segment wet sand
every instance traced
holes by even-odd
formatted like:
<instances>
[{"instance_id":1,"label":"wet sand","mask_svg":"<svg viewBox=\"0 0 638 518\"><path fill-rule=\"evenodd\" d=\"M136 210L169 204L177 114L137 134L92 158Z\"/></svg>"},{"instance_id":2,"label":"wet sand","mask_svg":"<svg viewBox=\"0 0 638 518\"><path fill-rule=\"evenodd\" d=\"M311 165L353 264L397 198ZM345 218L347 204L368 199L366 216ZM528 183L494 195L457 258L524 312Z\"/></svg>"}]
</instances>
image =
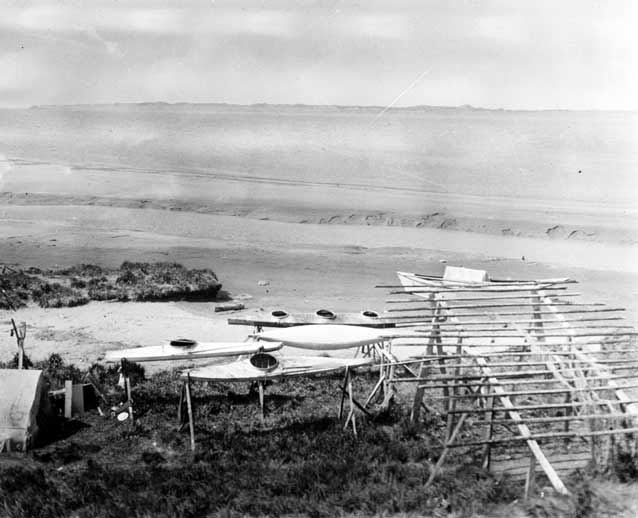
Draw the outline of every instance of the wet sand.
<instances>
[{"instance_id":1,"label":"wet sand","mask_svg":"<svg viewBox=\"0 0 638 518\"><path fill-rule=\"evenodd\" d=\"M494 277L530 278L568 276L578 280L584 302L602 302L627 308L627 321L638 324L638 199L635 195L636 151L629 138L636 114L448 112L426 111L392 113L383 126L370 126L375 114L356 110L212 108L201 113L174 107L126 107L3 111L0 126L0 262L19 266L62 267L84 262L114 267L124 261L177 261L189 267L208 267L217 273L227 292L245 302L247 310L283 308L289 311L384 309L385 292L374 288L376 283L394 283L396 270L441 274L446 264L485 269ZM0 322L12 317L30 323L27 347L35 359L56 350L74 361L91 362L109 347L155 344L177 336L214 340L241 339L249 330L225 326L226 315L213 313L213 304L95 304L62 310L24 309L16 314L0 311ZM0 334L0 358L7 359L15 350L14 338Z\"/></svg>"}]
</instances>

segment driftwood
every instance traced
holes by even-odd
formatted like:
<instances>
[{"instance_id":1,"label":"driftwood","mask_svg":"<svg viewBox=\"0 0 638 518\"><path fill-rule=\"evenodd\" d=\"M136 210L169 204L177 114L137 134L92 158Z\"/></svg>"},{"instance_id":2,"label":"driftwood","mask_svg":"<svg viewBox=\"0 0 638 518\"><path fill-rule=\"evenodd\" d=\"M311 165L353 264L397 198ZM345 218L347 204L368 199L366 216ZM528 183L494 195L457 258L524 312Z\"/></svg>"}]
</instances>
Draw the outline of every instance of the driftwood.
<instances>
[{"instance_id":1,"label":"driftwood","mask_svg":"<svg viewBox=\"0 0 638 518\"><path fill-rule=\"evenodd\" d=\"M237 303L233 304L229 304L219 305L215 306L214 311L215 312L219 312L232 311L241 310L245 309L245 305L241 303Z\"/></svg>"}]
</instances>

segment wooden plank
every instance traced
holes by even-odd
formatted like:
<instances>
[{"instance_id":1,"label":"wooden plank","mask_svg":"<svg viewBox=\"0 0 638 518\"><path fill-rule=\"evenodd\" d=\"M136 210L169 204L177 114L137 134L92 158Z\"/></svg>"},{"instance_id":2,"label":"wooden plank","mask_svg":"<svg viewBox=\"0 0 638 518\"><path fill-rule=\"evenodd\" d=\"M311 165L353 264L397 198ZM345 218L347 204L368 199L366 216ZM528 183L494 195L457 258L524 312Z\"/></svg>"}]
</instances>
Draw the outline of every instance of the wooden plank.
<instances>
[{"instance_id":1,"label":"wooden plank","mask_svg":"<svg viewBox=\"0 0 638 518\"><path fill-rule=\"evenodd\" d=\"M502 381L503 386L539 385L548 384L562 384L561 380L554 377L549 379L538 379L534 378L525 380L512 380ZM489 386L489 383L475 382L461 382L457 381L456 383L457 387L476 388L476 387ZM629 374L627 375L623 375L611 376L611 379L636 379L636 374ZM448 385L446 384L428 384L423 388L432 389L438 389ZM588 380L593 381L609 381L609 377L588 377ZM614 388L610 386L609 390L614 390ZM552 373L548 372L548 376Z\"/></svg>"},{"instance_id":2,"label":"wooden plank","mask_svg":"<svg viewBox=\"0 0 638 518\"><path fill-rule=\"evenodd\" d=\"M477 353L475 357L501 359L508 356L525 357L543 357L549 354L553 356L562 356L575 357L575 351L547 351L543 350L542 352L529 352L507 351L492 353ZM407 365L416 363L437 361L440 357L436 355L429 356L419 355L406 360L395 360L394 365ZM629 363L638 361L638 358L622 359L601 360L595 359L596 362L601 364L612 363ZM466 355L457 355L449 354L442 357L447 361L467 360L473 358ZM580 354L587 356L593 355L608 354L615 351L591 351L589 352L581 352ZM624 350L617 351L620 354L638 353L638 349ZM496 363L490 361L490 366Z\"/></svg>"},{"instance_id":3,"label":"wooden plank","mask_svg":"<svg viewBox=\"0 0 638 518\"><path fill-rule=\"evenodd\" d=\"M423 361L437 362L446 361L446 367L453 368L478 368L475 363L461 363L448 361L447 357L442 355L434 359L420 359L413 361L400 361L391 363L394 365L417 363ZM517 362L489 362L489 367L505 367L528 366L547 366L548 361L519 361ZM621 359L617 360L601 360L597 363L603 363L610 366L614 369L613 365L626 365L630 367L634 365L638 367L638 359ZM590 361L583 361L576 356L569 360L574 360L583 366L591 365ZM548 366L548 371L552 371Z\"/></svg>"},{"instance_id":4,"label":"wooden plank","mask_svg":"<svg viewBox=\"0 0 638 518\"><path fill-rule=\"evenodd\" d=\"M609 405L618 405L620 401L614 400L602 400L595 402L589 402L581 403L577 402L563 403L551 403L528 405L517 405L511 408L520 412L524 412L534 410L544 410L590 406L597 406L606 407ZM466 413L478 414L485 413L489 411L500 412L507 412L510 410L506 408L495 407L493 410L487 410L482 408L462 409L451 411L451 413L459 414ZM638 403L638 399L630 400L630 403Z\"/></svg>"},{"instance_id":5,"label":"wooden plank","mask_svg":"<svg viewBox=\"0 0 638 518\"><path fill-rule=\"evenodd\" d=\"M537 441L549 439L566 438L593 437L598 436L634 434L638 431L638 427L621 428L593 431L588 431L580 430L576 432L555 432L522 434L521 436L511 436L493 439L488 442L491 444L501 444L513 442L528 441ZM480 446L486 444L485 440L474 441L452 444L447 444L446 447L450 448Z\"/></svg>"},{"instance_id":6,"label":"wooden plank","mask_svg":"<svg viewBox=\"0 0 638 518\"><path fill-rule=\"evenodd\" d=\"M540 305L536 303L523 302L519 303L478 304L464 305L449 305L446 311L450 311L462 309L502 308L529 307L535 308ZM602 303L568 303L566 302L562 304L557 304L557 306L574 307L603 307L606 305ZM419 307L409 308L396 308L388 309L387 312L392 313L402 312L421 311L427 310L428 308L424 306ZM446 302L456 302L453 300L449 300Z\"/></svg>"},{"instance_id":7,"label":"wooden plank","mask_svg":"<svg viewBox=\"0 0 638 518\"><path fill-rule=\"evenodd\" d=\"M527 417L522 419L523 422L530 423L549 423L571 421L576 421L590 419L599 420L610 419L627 419L627 414L623 412L620 413L616 412L615 413L605 414L581 414L550 417ZM511 419L493 419L493 423L498 424L509 424L515 421Z\"/></svg>"},{"instance_id":8,"label":"wooden plank","mask_svg":"<svg viewBox=\"0 0 638 518\"><path fill-rule=\"evenodd\" d=\"M229 325L247 325L257 327L276 327L280 328L293 327L303 325L313 325L336 324L344 325L361 326L373 328L390 328L395 327L395 323L382 320L383 312L367 311L356 313L333 313L334 318L328 318L320 316L315 313L301 313L289 314L282 311L280 312L274 311L272 312L260 312L254 315L245 315L238 317L234 317L227 320ZM372 316L366 316L367 313Z\"/></svg>"},{"instance_id":9,"label":"wooden plank","mask_svg":"<svg viewBox=\"0 0 638 518\"><path fill-rule=\"evenodd\" d=\"M573 392L582 393L604 391L614 391L615 387L605 386L598 386L594 387L575 387L560 389L543 389L523 391L503 391L503 395L510 397L536 395L545 395L556 394L575 393ZM463 399L474 399L481 396L474 394L465 394L465 395L441 397L435 396L431 399L443 399L447 400L448 398ZM623 388L638 388L638 384L634 384L632 385L623 385ZM406 380L411 380L414 378L406 378Z\"/></svg>"},{"instance_id":10,"label":"wooden plank","mask_svg":"<svg viewBox=\"0 0 638 518\"><path fill-rule=\"evenodd\" d=\"M191 390L190 377L187 375L185 382L185 387L184 387L186 399L189 424L190 442L191 450L195 452L196 445L195 445L194 422L193 411L191 397Z\"/></svg>"},{"instance_id":11,"label":"wooden plank","mask_svg":"<svg viewBox=\"0 0 638 518\"><path fill-rule=\"evenodd\" d=\"M481 297L456 297L453 299L445 299L447 300L468 302L466 301L482 301L499 300L522 299L528 300L531 296L528 294L516 294L514 295L498 295L496 296L488 295ZM423 304L423 298L415 298L410 300L392 299L388 299L384 302L388 304L415 304L413 303ZM562 298L567 297L576 297L582 295L579 293L572 292L568 293L561 293L558 295ZM411 296L413 295L406 294L406 296Z\"/></svg>"},{"instance_id":12,"label":"wooden plank","mask_svg":"<svg viewBox=\"0 0 638 518\"><path fill-rule=\"evenodd\" d=\"M620 312L626 311L626 308L610 308L605 307L598 309L591 309L569 310L561 311L561 314L582 314ZM462 313L454 314L450 312L449 313L442 315L447 318L455 317L462 318L481 316L487 317L490 315L484 312L480 313ZM427 314L404 316L378 317L387 320L391 319L396 320L415 319L420 317L427 318L427 317L431 318L432 314ZM522 311L524 312L498 312L498 316L525 316L530 314L530 312ZM542 315L548 315L552 313L551 311L540 310ZM478 309L475 305L472 309Z\"/></svg>"},{"instance_id":13,"label":"wooden plank","mask_svg":"<svg viewBox=\"0 0 638 518\"><path fill-rule=\"evenodd\" d=\"M514 286L510 287L505 286L501 287L478 287L474 288L466 287L421 287L417 286L411 287L405 287L397 286L405 289L397 290L392 290L387 293L392 295L399 294L423 294L434 293L438 294L457 293L514 293L529 292L538 288L537 286L523 287ZM543 288L544 291L566 291L566 287L559 286Z\"/></svg>"},{"instance_id":14,"label":"wooden plank","mask_svg":"<svg viewBox=\"0 0 638 518\"><path fill-rule=\"evenodd\" d=\"M72 409L73 387L73 382L70 380L65 380L64 385L65 394L64 407L64 417L68 419L72 419Z\"/></svg>"},{"instance_id":15,"label":"wooden plank","mask_svg":"<svg viewBox=\"0 0 638 518\"><path fill-rule=\"evenodd\" d=\"M622 340L600 341L602 340L571 342L569 341L549 342L543 345L548 349L541 349L547 354L553 351L550 347L577 346L593 345L602 346L612 345L616 346L625 345L633 345L629 339ZM525 343L519 342L501 342L499 343L484 343L473 345L467 345L464 347L470 349L475 348L482 349L489 348L520 347L525 345ZM414 334L404 334L386 335L385 338L397 339L410 338L415 338ZM394 345L407 345L424 346L423 342L413 342L404 344L400 343ZM453 344L443 344L447 347L455 346ZM418 335L417 338L426 338L427 336ZM451 336L444 338L454 339L455 337ZM603 350L599 352L607 352L607 350ZM617 351L622 353L622 350Z\"/></svg>"},{"instance_id":16,"label":"wooden plank","mask_svg":"<svg viewBox=\"0 0 638 518\"><path fill-rule=\"evenodd\" d=\"M495 320L491 318L473 321L462 320L454 321L445 321L439 322L439 326L448 326L461 327L471 325L484 325L488 324L497 325L511 325L512 323L525 324L533 324L537 321L534 319L519 319ZM618 316L613 317L598 317L576 318L565 319L564 322L574 323L575 322L599 322L620 321L625 320L624 317ZM551 323L562 322L564 321L555 320L557 321L548 321ZM483 313L481 316L485 316Z\"/></svg>"},{"instance_id":17,"label":"wooden plank","mask_svg":"<svg viewBox=\"0 0 638 518\"><path fill-rule=\"evenodd\" d=\"M569 344L579 345L584 342L575 339L589 338L594 339L593 344L603 345L605 340L609 340L620 339L626 341L631 337L637 336L638 333L633 331L629 332L585 332L579 333L575 332L572 334L547 332L543 337L555 339L566 338ZM492 333L488 331L474 334L471 332L460 330L455 332L445 332L440 335L442 339L455 339L459 337L467 338L490 339L507 339L512 341L525 338L529 339L534 337L528 334L516 333ZM384 337L395 339L420 338L427 338L429 333L419 331L407 332L397 332L393 334L386 334ZM550 345L555 345L557 341L543 341L543 344ZM483 344L477 344L478 347ZM475 345L468 345L472 347Z\"/></svg>"}]
</instances>

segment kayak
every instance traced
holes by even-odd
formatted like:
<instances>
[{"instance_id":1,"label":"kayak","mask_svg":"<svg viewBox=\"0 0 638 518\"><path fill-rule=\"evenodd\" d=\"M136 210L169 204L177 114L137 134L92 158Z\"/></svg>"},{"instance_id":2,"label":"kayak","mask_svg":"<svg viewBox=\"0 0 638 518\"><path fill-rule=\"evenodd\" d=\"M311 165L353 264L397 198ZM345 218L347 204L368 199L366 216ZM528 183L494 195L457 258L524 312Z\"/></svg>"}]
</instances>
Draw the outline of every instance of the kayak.
<instances>
[{"instance_id":1,"label":"kayak","mask_svg":"<svg viewBox=\"0 0 638 518\"><path fill-rule=\"evenodd\" d=\"M257 341L280 342L285 346L305 349L324 350L324 351L354 348L381 342L385 335L376 330L364 327L333 324L335 325L310 325L269 330L252 335Z\"/></svg>"},{"instance_id":2,"label":"kayak","mask_svg":"<svg viewBox=\"0 0 638 518\"><path fill-rule=\"evenodd\" d=\"M229 363L208 366L190 371L181 377L188 377L192 380L209 381L252 381L310 375L341 370L347 368L354 368L372 364L373 360L366 358L339 358L303 356L293 357L280 357L265 353L258 353L249 358L237 360Z\"/></svg>"},{"instance_id":3,"label":"kayak","mask_svg":"<svg viewBox=\"0 0 638 518\"><path fill-rule=\"evenodd\" d=\"M267 352L276 351L282 347L282 343L234 342L199 342L191 340L175 340L168 344L155 346L142 347L107 351L104 361L111 362L118 362L124 359L134 362L185 360L220 357L252 354L262 351Z\"/></svg>"}]
</instances>

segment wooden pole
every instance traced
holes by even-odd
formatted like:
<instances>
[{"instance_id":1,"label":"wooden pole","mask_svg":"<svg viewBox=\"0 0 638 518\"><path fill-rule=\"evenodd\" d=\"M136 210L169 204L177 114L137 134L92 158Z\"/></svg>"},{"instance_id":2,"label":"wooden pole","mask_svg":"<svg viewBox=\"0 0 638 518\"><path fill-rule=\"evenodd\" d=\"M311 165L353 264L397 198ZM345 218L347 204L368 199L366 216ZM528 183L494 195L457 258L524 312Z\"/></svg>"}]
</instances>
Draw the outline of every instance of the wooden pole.
<instances>
[{"instance_id":1,"label":"wooden pole","mask_svg":"<svg viewBox=\"0 0 638 518\"><path fill-rule=\"evenodd\" d=\"M440 327L462 327L476 325L484 325L488 324L495 325L499 325L526 324L532 326L535 322L535 320L530 318L523 319L497 320L488 319L490 320L468 320L460 321L456 320L446 321L439 321L438 323ZM569 323L596 322L625 321L625 317L617 316L608 317L600 316L598 317L591 316L584 318L567 318L563 321L559 320L553 320L548 322L555 324L565 322ZM476 316L485 316L484 314ZM424 325L424 323L419 323L420 325ZM556 314L552 316L556 318ZM628 327L633 328L633 326Z\"/></svg>"},{"instance_id":2,"label":"wooden pole","mask_svg":"<svg viewBox=\"0 0 638 518\"><path fill-rule=\"evenodd\" d=\"M472 355L462 354L453 354L445 355L445 360L455 360L459 359L464 360L476 358L500 358L506 356L520 356L543 357L551 354L553 356L563 356L576 357L576 351L541 351L521 352L508 350L499 352L487 353L477 353ZM410 364L419 363L428 361L433 362L439 359L439 355L424 356L415 356L408 360L395 361L395 365ZM638 349L622 349L619 351L603 351L605 353L612 353L617 352L622 354L629 353L638 354ZM585 356L590 355L600 355L601 351L579 351L580 354ZM624 359L614 360L599 360L595 359L596 363L613 363L617 361L624 361ZM633 362L635 359L628 359L625 361Z\"/></svg>"},{"instance_id":3,"label":"wooden pole","mask_svg":"<svg viewBox=\"0 0 638 518\"><path fill-rule=\"evenodd\" d=\"M535 479L536 457L532 454L530 454L529 462L529 466L526 478L525 484L524 495L524 499L528 500L532 491L533 491Z\"/></svg>"},{"instance_id":4,"label":"wooden pole","mask_svg":"<svg viewBox=\"0 0 638 518\"><path fill-rule=\"evenodd\" d=\"M510 409L522 412L534 410L540 410L559 409L569 407L575 407L592 406L592 402L583 403L571 402L571 404L561 403L552 403L532 405L524 405L514 406ZM454 410L455 414L471 413L471 414L491 412L491 411L498 412L509 412L509 409L500 407L496 407L492 410L480 409L481 408L462 409ZM593 406L608 406L609 404L618 405L619 401L602 400L594 404ZM632 400L628 402L632 403L638 403L638 399Z\"/></svg>"},{"instance_id":5,"label":"wooden pole","mask_svg":"<svg viewBox=\"0 0 638 518\"><path fill-rule=\"evenodd\" d=\"M18 351L18 369L22 371L24 364L24 344L26 336L26 331L27 327L26 322L22 321L18 327L12 317L11 322L14 335L15 333L17 343Z\"/></svg>"},{"instance_id":6,"label":"wooden pole","mask_svg":"<svg viewBox=\"0 0 638 518\"><path fill-rule=\"evenodd\" d=\"M187 375L185 382L185 390L187 407L189 422L190 442L191 450L195 451L196 446L195 442L194 423L193 411L192 404L191 395L191 391L190 374Z\"/></svg>"},{"instance_id":7,"label":"wooden pole","mask_svg":"<svg viewBox=\"0 0 638 518\"><path fill-rule=\"evenodd\" d=\"M72 402L73 384L72 380L65 380L64 385L65 389L64 410L64 416L67 420L72 418Z\"/></svg>"},{"instance_id":8,"label":"wooden pole","mask_svg":"<svg viewBox=\"0 0 638 518\"><path fill-rule=\"evenodd\" d=\"M486 304L454 305L449 305L446 309L446 311L452 311L460 309L475 309L508 308L529 307L533 308L533 314L542 312L540 303L519 302L521 303L504 303ZM571 303L566 302L559 304L554 304L558 307L568 307L572 308L579 307L603 307L606 305L602 303ZM399 313L415 311L421 311L428 310L428 308L424 306L420 307L408 308L400 308L388 309L387 312L392 313L398 312ZM447 301L451 303L456 301Z\"/></svg>"},{"instance_id":9,"label":"wooden pole","mask_svg":"<svg viewBox=\"0 0 638 518\"><path fill-rule=\"evenodd\" d=\"M638 431L638 427L634 428L619 428L596 431L560 432L536 433L532 434L531 431L528 435L512 436L490 440L490 444L498 444L523 441L538 441L548 439L553 439L570 437L574 438L581 437L634 434ZM469 441L471 442L457 443L453 444L449 443L445 445L446 448L467 447L484 445L487 441Z\"/></svg>"},{"instance_id":10,"label":"wooden pole","mask_svg":"<svg viewBox=\"0 0 638 518\"><path fill-rule=\"evenodd\" d=\"M557 384L561 384L561 381L557 379L537 379L524 380L514 380L502 381L500 385L507 386L536 385ZM587 377L588 381L606 381L610 379L635 379L637 375L633 374L622 375L607 377ZM490 382L465 382L467 383L457 382L456 386L460 388L489 386ZM424 388L429 389L440 389L444 388L445 384L426 384ZM609 390L614 390L614 388L610 386ZM550 375L549 371L547 374Z\"/></svg>"},{"instance_id":11,"label":"wooden pole","mask_svg":"<svg viewBox=\"0 0 638 518\"><path fill-rule=\"evenodd\" d=\"M505 367L532 366L545 366L553 363L545 361L519 361L517 362L489 362L489 366L501 368ZM600 363L602 363L609 369L621 369L615 365L624 365L628 368L632 368L638 365L638 360L632 359L618 359L616 360L601 360ZM449 368L480 368L474 363L467 363L451 361L444 364ZM575 365L586 366L590 365L590 361L584 362L579 359L572 353L570 353L570 358ZM447 361L449 357L442 355L431 361L435 361L440 364ZM575 367L566 367L561 370L574 370ZM390 365L399 366L402 362L391 363ZM419 359L418 362L428 362L428 359ZM408 364L413 363L417 363L417 360L404 362ZM550 350L546 355L553 355ZM464 378L461 374L458 378ZM526 353L518 353L519 355Z\"/></svg>"},{"instance_id":12,"label":"wooden pole","mask_svg":"<svg viewBox=\"0 0 638 518\"><path fill-rule=\"evenodd\" d=\"M338 415L340 421L343 417L343 409L346 396L346 392L348 376L348 369L347 366L345 370L343 382L341 386L341 396ZM376 393L376 389L380 382L379 381L373 390L369 397L364 406L367 406L372 397Z\"/></svg>"},{"instance_id":13,"label":"wooden pole","mask_svg":"<svg viewBox=\"0 0 638 518\"><path fill-rule=\"evenodd\" d=\"M393 289L387 293L392 295L399 294L407 294L450 293L500 293L523 292L528 292L539 287L529 287L525 288L521 287L498 287L492 288L490 287L478 288L437 287L405 287L401 290L397 290ZM542 290L563 291L567 290L567 287L547 287Z\"/></svg>"},{"instance_id":14,"label":"wooden pole","mask_svg":"<svg viewBox=\"0 0 638 518\"><path fill-rule=\"evenodd\" d=\"M134 423L134 418L133 403L131 395L131 384L129 375L128 362L125 358L121 358L121 368L122 376L124 380L124 388L126 393L127 399L127 408L131 425Z\"/></svg>"},{"instance_id":15,"label":"wooden pole","mask_svg":"<svg viewBox=\"0 0 638 518\"><path fill-rule=\"evenodd\" d=\"M557 347L571 347L569 346L579 347L591 345L607 347L611 345L618 347L625 346L633 346L632 342L628 339L619 340L615 339L606 341L597 340L593 341L591 340L575 342L551 342L544 344L543 348L536 347L534 353L539 354L543 353L549 354L554 351L550 348ZM515 343L511 342L501 343L485 343L469 345L464 345L464 350L470 351L477 348L481 349L490 348L500 348L498 349L526 346L525 342L521 342ZM415 342L413 343L397 343L398 346L412 345L422 347L426 344L422 342ZM402 335L396 336L393 338L424 338L419 335L409 334L411 335ZM444 343L444 347L454 347L454 343ZM601 351L586 351L589 352L609 352L609 350ZM613 352L623 352L623 349L617 349ZM629 353L635 349L628 349Z\"/></svg>"},{"instance_id":16,"label":"wooden pole","mask_svg":"<svg viewBox=\"0 0 638 518\"><path fill-rule=\"evenodd\" d=\"M263 380L259 380L258 382L259 396L260 412L262 424L263 424L265 419L264 400L264 384Z\"/></svg>"},{"instance_id":17,"label":"wooden pole","mask_svg":"<svg viewBox=\"0 0 638 518\"><path fill-rule=\"evenodd\" d=\"M454 441L467 417L467 414L462 414L459 419L456 426L453 431L449 438L449 441L446 441L446 445L437 462L432 470L429 477L424 486L424 489L426 489L431 485L442 466L449 451L447 444Z\"/></svg>"},{"instance_id":18,"label":"wooden pole","mask_svg":"<svg viewBox=\"0 0 638 518\"><path fill-rule=\"evenodd\" d=\"M439 329L437 319L438 321L438 306L435 300L435 296L433 294L428 296L428 302L434 311L434 315L431 320L431 332L428 338L426 351L428 355L433 355L433 347L436 342ZM410 417L410 422L413 424L417 424L419 420L421 411L423 404L424 389L418 386L417 387L414 397ZM419 372L418 377L423 377L427 370L427 366L422 362L419 367Z\"/></svg>"},{"instance_id":19,"label":"wooden pole","mask_svg":"<svg viewBox=\"0 0 638 518\"><path fill-rule=\"evenodd\" d=\"M498 296L487 295L479 297L456 297L453 299L447 299L455 302L484 301L505 300L528 299L530 295L526 294L506 295L496 295ZM422 304L424 299L416 297L418 298L404 299L386 299L384 303L391 304ZM582 295L579 293L562 293L559 295L561 299L567 297L576 297ZM413 296L408 294L408 296L413 297Z\"/></svg>"},{"instance_id":20,"label":"wooden pole","mask_svg":"<svg viewBox=\"0 0 638 518\"><path fill-rule=\"evenodd\" d=\"M490 395L487 398L487 403L486 408L490 410L488 416L486 416L489 420L489 424L485 434L485 438L488 442L493 438L494 422L494 418L495 412L493 411L494 405L494 397ZM491 444L487 443L484 447L483 454L482 467L489 472L491 464ZM487 387L488 395L489 393L489 387Z\"/></svg>"},{"instance_id":21,"label":"wooden pole","mask_svg":"<svg viewBox=\"0 0 638 518\"><path fill-rule=\"evenodd\" d=\"M356 438L357 436L356 419L353 393L351 375L350 369L346 366L347 376L347 387L349 402L350 406L348 415L344 427L344 431L350 422L352 423L353 433Z\"/></svg>"},{"instance_id":22,"label":"wooden pole","mask_svg":"<svg viewBox=\"0 0 638 518\"><path fill-rule=\"evenodd\" d=\"M608 386L604 387L597 386L599 387L576 387L560 389L544 389L533 391L515 391L507 392L503 390L502 396L503 395L510 397L514 397L530 395L543 395L573 393L586 393L596 391L613 391L617 389ZM481 396L474 394L467 394L459 396L451 396L457 399L474 399ZM621 388L638 388L638 384L634 384L632 385L625 385ZM448 399L445 395L444 397L432 397L432 399Z\"/></svg>"},{"instance_id":23,"label":"wooden pole","mask_svg":"<svg viewBox=\"0 0 638 518\"><path fill-rule=\"evenodd\" d=\"M624 308L610 308L604 307L597 309L590 309L568 310L560 311L564 314L586 314L597 313L595 314L614 312L622 312L627 310ZM432 316L431 314L426 313L422 314L402 316L382 317L378 318L383 321L388 320L392 321L413 319L412 320L419 322L418 318L428 318ZM454 316L462 318L485 316L485 313L458 313L454 314L448 309L448 313L444 316L449 317ZM529 315L529 312L523 311L518 311L516 312L499 312L499 316L524 316ZM540 314L550 314L549 311L540 310ZM475 306L474 309L478 309Z\"/></svg>"},{"instance_id":24,"label":"wooden pole","mask_svg":"<svg viewBox=\"0 0 638 518\"><path fill-rule=\"evenodd\" d=\"M185 421L183 413L183 407L185 403L185 383L183 383L180 392L180 396L178 406L177 415L177 419L180 426L180 430Z\"/></svg>"}]
</instances>

